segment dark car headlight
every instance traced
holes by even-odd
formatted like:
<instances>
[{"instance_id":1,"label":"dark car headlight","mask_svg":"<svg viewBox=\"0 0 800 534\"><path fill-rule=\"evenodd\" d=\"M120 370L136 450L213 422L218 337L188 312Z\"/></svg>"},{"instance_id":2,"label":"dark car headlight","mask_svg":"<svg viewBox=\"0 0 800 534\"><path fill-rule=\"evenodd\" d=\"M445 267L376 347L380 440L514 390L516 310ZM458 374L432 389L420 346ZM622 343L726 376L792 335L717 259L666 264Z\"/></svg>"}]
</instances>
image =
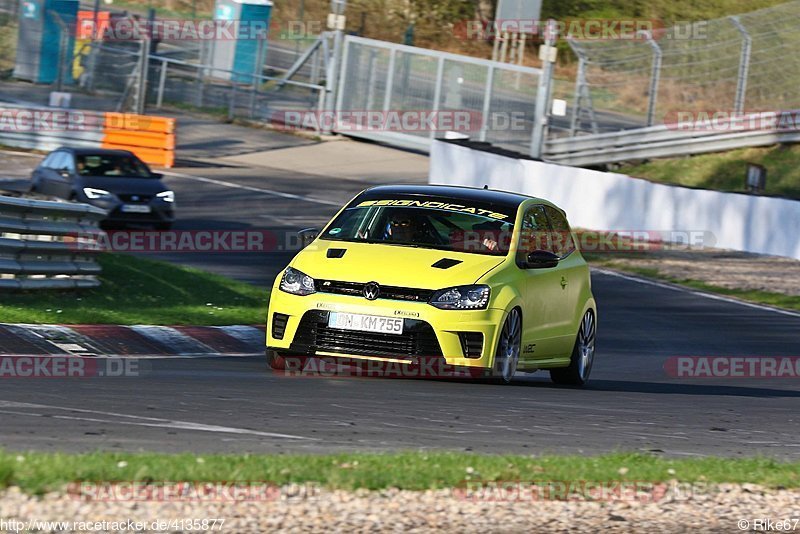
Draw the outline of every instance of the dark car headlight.
<instances>
[{"instance_id":1,"label":"dark car headlight","mask_svg":"<svg viewBox=\"0 0 800 534\"><path fill-rule=\"evenodd\" d=\"M166 190L168 191L164 191L157 194L156 197L165 202L172 203L176 202L175 201L175 195L173 191L171 190Z\"/></svg>"},{"instance_id":2,"label":"dark car headlight","mask_svg":"<svg viewBox=\"0 0 800 534\"><path fill-rule=\"evenodd\" d=\"M280 290L291 294L304 296L312 294L316 292L315 288L314 279L299 270L287 267L283 275L279 286Z\"/></svg>"},{"instance_id":3,"label":"dark car headlight","mask_svg":"<svg viewBox=\"0 0 800 534\"><path fill-rule=\"evenodd\" d=\"M100 189L88 187L84 187L83 192L86 197L91 200L110 201L115 199L115 195L107 191Z\"/></svg>"},{"instance_id":4,"label":"dark car headlight","mask_svg":"<svg viewBox=\"0 0 800 534\"><path fill-rule=\"evenodd\" d=\"M473 310L486 309L488 305L490 296L490 290L489 286L483 285L468 285L466 286L460 286L439 290L434 293L429 302L433 306L441 309L464 310Z\"/></svg>"}]
</instances>

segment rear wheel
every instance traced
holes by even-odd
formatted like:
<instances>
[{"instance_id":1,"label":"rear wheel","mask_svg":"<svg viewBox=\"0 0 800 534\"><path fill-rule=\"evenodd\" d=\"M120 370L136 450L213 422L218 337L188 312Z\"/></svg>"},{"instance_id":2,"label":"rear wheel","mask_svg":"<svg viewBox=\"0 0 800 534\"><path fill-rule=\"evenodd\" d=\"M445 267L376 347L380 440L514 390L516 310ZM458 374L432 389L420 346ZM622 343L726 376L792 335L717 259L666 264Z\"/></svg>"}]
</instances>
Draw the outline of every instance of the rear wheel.
<instances>
[{"instance_id":1,"label":"rear wheel","mask_svg":"<svg viewBox=\"0 0 800 534\"><path fill-rule=\"evenodd\" d=\"M581 322L569 366L564 368L550 369L550 375L553 382L559 384L583 386L588 381L594 360L596 329L595 317L592 311L587 311Z\"/></svg>"},{"instance_id":2,"label":"rear wheel","mask_svg":"<svg viewBox=\"0 0 800 534\"><path fill-rule=\"evenodd\" d=\"M521 315L518 309L514 308L509 313L501 331L492 371L492 378L501 383L507 384L511 382L516 371L519 359L521 340Z\"/></svg>"}]
</instances>

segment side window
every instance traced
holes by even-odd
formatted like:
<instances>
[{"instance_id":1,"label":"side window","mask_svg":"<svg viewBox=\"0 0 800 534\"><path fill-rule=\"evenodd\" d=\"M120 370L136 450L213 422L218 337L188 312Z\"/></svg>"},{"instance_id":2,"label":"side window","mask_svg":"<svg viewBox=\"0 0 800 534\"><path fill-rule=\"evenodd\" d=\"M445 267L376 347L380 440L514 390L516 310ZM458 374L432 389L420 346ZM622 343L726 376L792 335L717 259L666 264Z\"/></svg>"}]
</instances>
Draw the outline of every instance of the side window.
<instances>
[{"instance_id":1,"label":"side window","mask_svg":"<svg viewBox=\"0 0 800 534\"><path fill-rule=\"evenodd\" d=\"M552 245L554 253L563 258L572 253L576 248L568 222L566 218L562 212L550 206L546 206L545 210L550 220L552 227L552 232L550 241Z\"/></svg>"},{"instance_id":2,"label":"side window","mask_svg":"<svg viewBox=\"0 0 800 534\"><path fill-rule=\"evenodd\" d=\"M67 162L68 156L65 152L57 152L54 154L54 158L49 167L56 170L61 170L67 166Z\"/></svg>"},{"instance_id":3,"label":"side window","mask_svg":"<svg viewBox=\"0 0 800 534\"><path fill-rule=\"evenodd\" d=\"M51 169L55 168L53 164L57 157L59 153L57 151L56 153L52 153L47 156L43 161L41 164L41 167Z\"/></svg>"},{"instance_id":4,"label":"side window","mask_svg":"<svg viewBox=\"0 0 800 534\"><path fill-rule=\"evenodd\" d=\"M65 153L65 158L64 162L66 167L73 175L77 173L75 163L75 159L73 155L69 153Z\"/></svg>"},{"instance_id":5,"label":"side window","mask_svg":"<svg viewBox=\"0 0 800 534\"><path fill-rule=\"evenodd\" d=\"M551 240L551 231L550 224L543 206L534 206L526 211L523 220L517 256L517 264L521 266L525 265L528 254L537 250L542 250L553 251Z\"/></svg>"}]
</instances>

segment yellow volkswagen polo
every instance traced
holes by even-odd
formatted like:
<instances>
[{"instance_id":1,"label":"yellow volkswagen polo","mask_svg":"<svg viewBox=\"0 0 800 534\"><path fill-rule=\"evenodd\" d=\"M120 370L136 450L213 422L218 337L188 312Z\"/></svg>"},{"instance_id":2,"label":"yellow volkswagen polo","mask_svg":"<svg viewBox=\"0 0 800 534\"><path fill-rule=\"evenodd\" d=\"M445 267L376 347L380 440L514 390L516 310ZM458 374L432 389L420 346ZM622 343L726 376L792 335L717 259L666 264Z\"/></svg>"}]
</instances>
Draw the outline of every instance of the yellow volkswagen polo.
<instances>
[{"instance_id":1,"label":"yellow volkswagen polo","mask_svg":"<svg viewBox=\"0 0 800 534\"><path fill-rule=\"evenodd\" d=\"M501 191L447 186L378 186L358 194L322 231L303 231L309 243L276 279L271 295L267 323L267 358L272 369L284 369L290 359L332 358L413 366L434 360L452 368L468 369L508 384L517 372L548 370L554 383L580 385L587 383L594 359L597 311L591 288L589 269L577 246L564 212L546 200Z\"/></svg>"}]
</instances>

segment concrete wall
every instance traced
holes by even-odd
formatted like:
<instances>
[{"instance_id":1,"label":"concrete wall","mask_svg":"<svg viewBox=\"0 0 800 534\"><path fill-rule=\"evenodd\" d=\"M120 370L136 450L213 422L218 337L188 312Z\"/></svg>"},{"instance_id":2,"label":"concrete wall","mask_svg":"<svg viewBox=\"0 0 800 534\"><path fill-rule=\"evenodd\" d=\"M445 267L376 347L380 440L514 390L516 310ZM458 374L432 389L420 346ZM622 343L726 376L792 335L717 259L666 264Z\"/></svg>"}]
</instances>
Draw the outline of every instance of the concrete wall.
<instances>
[{"instance_id":1,"label":"concrete wall","mask_svg":"<svg viewBox=\"0 0 800 534\"><path fill-rule=\"evenodd\" d=\"M513 191L550 200L566 211L573 226L595 230L615 231L709 232L713 235L713 241L705 244L720 248L800 259L800 201L703 190L657 184L623 175L501 156L441 141L434 141L431 152L429 182L433 184L463 185Z\"/></svg>"}]
</instances>

